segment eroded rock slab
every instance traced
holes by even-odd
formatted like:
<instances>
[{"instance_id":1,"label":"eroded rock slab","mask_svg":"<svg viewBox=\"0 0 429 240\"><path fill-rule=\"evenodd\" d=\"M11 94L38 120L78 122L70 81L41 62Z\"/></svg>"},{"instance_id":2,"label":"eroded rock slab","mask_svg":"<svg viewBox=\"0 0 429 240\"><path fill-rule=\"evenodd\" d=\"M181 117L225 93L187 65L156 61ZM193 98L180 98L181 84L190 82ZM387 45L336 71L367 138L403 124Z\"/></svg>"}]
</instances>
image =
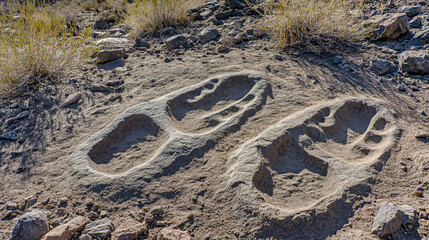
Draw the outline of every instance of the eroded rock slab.
<instances>
[{"instance_id":1,"label":"eroded rock slab","mask_svg":"<svg viewBox=\"0 0 429 240\"><path fill-rule=\"evenodd\" d=\"M229 168L225 175L226 185L219 191L220 197L233 202L233 208L242 213L258 214L260 219L270 219L273 223L292 232L299 228L301 233L313 233L317 236L317 228L324 232L326 224L331 227L341 223L341 218L348 218L348 212L352 212L352 202L349 196L356 195L355 199L368 192L370 179L374 177L381 168L383 162L389 158L391 149L395 142L398 132L393 115L386 104L372 99L347 98L330 102L309 108L285 118L253 139L248 141L233 154L229 161ZM303 231L302 228L311 228L313 231Z\"/></svg>"},{"instance_id":2,"label":"eroded rock slab","mask_svg":"<svg viewBox=\"0 0 429 240\"><path fill-rule=\"evenodd\" d=\"M262 108L271 92L270 84L259 74L252 72L242 72L234 74L229 74L211 78L200 83L171 93L160 98L131 107L100 131L81 144L71 159L74 168L72 174L77 177L81 184L91 184L100 185L117 181L118 185L137 182L140 180L171 173L177 170L189 159L201 156L214 146L216 142L230 133L237 131L253 115Z\"/></svg>"}]
</instances>

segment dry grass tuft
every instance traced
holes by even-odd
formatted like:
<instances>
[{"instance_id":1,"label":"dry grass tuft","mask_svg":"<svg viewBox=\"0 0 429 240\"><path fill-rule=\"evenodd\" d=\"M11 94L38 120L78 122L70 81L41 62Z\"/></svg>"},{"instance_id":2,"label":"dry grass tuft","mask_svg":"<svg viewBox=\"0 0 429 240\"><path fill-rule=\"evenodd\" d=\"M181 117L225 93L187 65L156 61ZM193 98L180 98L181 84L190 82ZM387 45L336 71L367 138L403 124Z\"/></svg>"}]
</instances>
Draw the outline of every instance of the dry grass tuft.
<instances>
[{"instance_id":1,"label":"dry grass tuft","mask_svg":"<svg viewBox=\"0 0 429 240\"><path fill-rule=\"evenodd\" d=\"M46 7L37 8L35 2L27 2L16 6L11 5L9 10L6 14L2 14L0 20L0 96L5 96L14 93L21 88L30 82L36 82L45 79L59 77L80 64L93 53L94 48L87 43L91 33L90 29L85 29L76 35L76 28L65 23L63 19L53 12L49 11Z\"/></svg>"},{"instance_id":2,"label":"dry grass tuft","mask_svg":"<svg viewBox=\"0 0 429 240\"><path fill-rule=\"evenodd\" d=\"M175 27L186 24L189 20L187 12L190 9L199 6L204 0L136 0L136 2L128 6L128 15L125 19L125 23L132 28L132 35L135 37L139 37L142 35L155 32L156 30L168 27Z\"/></svg>"},{"instance_id":3,"label":"dry grass tuft","mask_svg":"<svg viewBox=\"0 0 429 240\"><path fill-rule=\"evenodd\" d=\"M300 44L309 47L329 47L330 43L345 41L354 41L362 39L368 34L368 30L362 27L360 18L363 11L363 0L279 0L270 2L264 7L264 11L260 26L275 36L277 45L282 48L293 46Z\"/></svg>"}]
</instances>

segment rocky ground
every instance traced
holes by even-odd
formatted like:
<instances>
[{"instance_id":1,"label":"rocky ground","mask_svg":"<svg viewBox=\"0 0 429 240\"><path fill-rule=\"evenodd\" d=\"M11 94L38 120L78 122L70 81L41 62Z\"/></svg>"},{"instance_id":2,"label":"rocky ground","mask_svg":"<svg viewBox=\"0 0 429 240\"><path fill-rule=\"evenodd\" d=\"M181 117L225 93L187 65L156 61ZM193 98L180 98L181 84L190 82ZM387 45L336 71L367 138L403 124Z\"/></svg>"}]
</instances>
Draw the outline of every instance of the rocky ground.
<instances>
[{"instance_id":1,"label":"rocky ground","mask_svg":"<svg viewBox=\"0 0 429 240\"><path fill-rule=\"evenodd\" d=\"M94 24L93 41L103 49L96 58L60 81L53 80L45 85L30 86L25 94L0 102L0 175L0 239L303 239L427 239L429 234L428 182L429 144L429 7L425 1L397 2L388 5L372 41L334 46L329 52L311 53L302 48L280 50L274 46L270 35L256 27L258 15L249 8L239 9L233 4L210 2L190 12L194 20L188 27L162 29L156 36L132 41L127 38L129 29L122 25L113 25L90 12L80 13L81 24ZM255 164L258 156L246 158L241 146L277 146L277 141L284 141L290 152L279 147L257 166L243 164ZM78 149L89 149L82 166L77 163ZM284 129L291 133L290 140L268 140L272 135L284 139ZM350 172L350 181L337 170L357 168ZM127 116L145 116L135 124ZM332 103L337 100L350 99L357 103ZM386 124L381 127L377 123L381 115ZM134 132L145 135L144 139L134 136ZM270 173L260 175L259 167ZM334 116L344 108L339 120ZM313 137L315 129L320 129L317 137ZM370 10L366 19L373 21ZM319 121L316 112L325 116ZM266 86L261 93L258 84ZM241 165L251 167L239 171ZM164 106L158 114L157 106ZM333 120L331 128L325 126Z\"/></svg>"}]
</instances>

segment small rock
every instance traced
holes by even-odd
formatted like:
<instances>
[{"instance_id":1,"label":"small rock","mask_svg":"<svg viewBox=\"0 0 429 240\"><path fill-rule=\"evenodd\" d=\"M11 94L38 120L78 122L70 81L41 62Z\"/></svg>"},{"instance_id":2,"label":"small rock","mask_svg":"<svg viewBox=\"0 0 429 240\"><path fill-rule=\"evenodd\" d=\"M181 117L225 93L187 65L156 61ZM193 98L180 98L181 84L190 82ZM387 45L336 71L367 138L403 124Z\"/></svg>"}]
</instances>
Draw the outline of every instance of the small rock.
<instances>
[{"instance_id":1,"label":"small rock","mask_svg":"<svg viewBox=\"0 0 429 240\"><path fill-rule=\"evenodd\" d=\"M12 234L10 240L40 240L44 234L46 234L49 230L49 224L47 219L45 215L41 211L36 209L21 216L13 229Z\"/></svg>"},{"instance_id":2,"label":"small rock","mask_svg":"<svg viewBox=\"0 0 429 240\"><path fill-rule=\"evenodd\" d=\"M181 47L185 47L188 41L186 37L181 35L177 35L179 36L174 36L167 39L165 43L166 46L169 51L170 49L170 51Z\"/></svg>"},{"instance_id":3,"label":"small rock","mask_svg":"<svg viewBox=\"0 0 429 240\"><path fill-rule=\"evenodd\" d=\"M141 47L150 48L151 44L146 41L143 40L139 38L137 38L135 42L134 47Z\"/></svg>"},{"instance_id":4,"label":"small rock","mask_svg":"<svg viewBox=\"0 0 429 240\"><path fill-rule=\"evenodd\" d=\"M112 234L111 240L136 240L138 236L139 236L146 232L148 227L144 224L132 219L126 219L122 221L120 225Z\"/></svg>"},{"instance_id":5,"label":"small rock","mask_svg":"<svg viewBox=\"0 0 429 240\"><path fill-rule=\"evenodd\" d=\"M342 60L340 56L335 56L333 60L333 64L339 65L338 64L342 63Z\"/></svg>"},{"instance_id":6,"label":"small rock","mask_svg":"<svg viewBox=\"0 0 429 240\"><path fill-rule=\"evenodd\" d=\"M419 32L417 32L410 43L413 44L417 45L421 45L428 44L429 42L429 27L428 27Z\"/></svg>"},{"instance_id":7,"label":"small rock","mask_svg":"<svg viewBox=\"0 0 429 240\"><path fill-rule=\"evenodd\" d=\"M425 133L419 133L415 135L415 138L428 139L429 139L429 132Z\"/></svg>"},{"instance_id":8,"label":"small rock","mask_svg":"<svg viewBox=\"0 0 429 240\"><path fill-rule=\"evenodd\" d=\"M75 93L70 95L69 95L65 100L63 104L63 107L66 107L71 105L75 103L80 99L81 95L80 93Z\"/></svg>"},{"instance_id":9,"label":"small rock","mask_svg":"<svg viewBox=\"0 0 429 240\"><path fill-rule=\"evenodd\" d=\"M97 63L100 64L106 63L117 59L125 57L126 55L125 49L121 48L117 49L112 49L104 50L100 51L97 55Z\"/></svg>"},{"instance_id":10,"label":"small rock","mask_svg":"<svg viewBox=\"0 0 429 240\"><path fill-rule=\"evenodd\" d=\"M223 10L215 14L215 18L218 20L222 20L225 19L229 17L233 14L233 10L231 9L227 10Z\"/></svg>"},{"instance_id":11,"label":"small rock","mask_svg":"<svg viewBox=\"0 0 429 240\"><path fill-rule=\"evenodd\" d=\"M387 15L382 16L381 20L376 20L375 22L380 22L377 28L373 32L371 38L374 40L394 40L398 38L404 34L409 32L409 27L408 16L404 13L398 13L391 16ZM370 24L375 24L373 22Z\"/></svg>"},{"instance_id":12,"label":"small rock","mask_svg":"<svg viewBox=\"0 0 429 240\"><path fill-rule=\"evenodd\" d=\"M129 41L125 38L105 38L103 39L97 40L95 44L98 45L116 45L127 44Z\"/></svg>"},{"instance_id":13,"label":"small rock","mask_svg":"<svg viewBox=\"0 0 429 240\"><path fill-rule=\"evenodd\" d=\"M93 222L86 225L84 230L83 233L91 235L93 238L100 239L107 239L110 235L114 228L110 220L106 218L99 220Z\"/></svg>"},{"instance_id":14,"label":"small rock","mask_svg":"<svg viewBox=\"0 0 429 240\"><path fill-rule=\"evenodd\" d=\"M409 22L409 26L412 28L420 28L422 26L422 22L421 18L418 17L413 19Z\"/></svg>"},{"instance_id":15,"label":"small rock","mask_svg":"<svg viewBox=\"0 0 429 240\"><path fill-rule=\"evenodd\" d=\"M109 92L112 90L109 87L101 85L94 85L90 87L90 91L95 92Z\"/></svg>"},{"instance_id":16,"label":"small rock","mask_svg":"<svg viewBox=\"0 0 429 240\"><path fill-rule=\"evenodd\" d=\"M258 28L253 31L254 35L254 36L259 37L260 37L266 34L266 31L263 29Z\"/></svg>"},{"instance_id":17,"label":"small rock","mask_svg":"<svg viewBox=\"0 0 429 240\"><path fill-rule=\"evenodd\" d=\"M374 71L379 75L384 75L391 72L393 69L394 68L392 63L390 61L384 60L375 60L371 62L371 64L370 68Z\"/></svg>"},{"instance_id":18,"label":"small rock","mask_svg":"<svg viewBox=\"0 0 429 240\"><path fill-rule=\"evenodd\" d=\"M231 8L239 9L243 9L249 6L250 3L252 5L256 3L256 1L254 0L225 0L225 4Z\"/></svg>"},{"instance_id":19,"label":"small rock","mask_svg":"<svg viewBox=\"0 0 429 240\"><path fill-rule=\"evenodd\" d=\"M420 51L406 51L400 54L399 61L399 66L401 70L401 71L406 72L412 74L423 74L421 75L429 74L429 55L428 51L424 50Z\"/></svg>"},{"instance_id":20,"label":"small rock","mask_svg":"<svg viewBox=\"0 0 429 240\"><path fill-rule=\"evenodd\" d=\"M400 11L403 13L404 13L409 17L413 17L421 13L421 6L415 5L413 6L403 6Z\"/></svg>"},{"instance_id":21,"label":"small rock","mask_svg":"<svg viewBox=\"0 0 429 240\"><path fill-rule=\"evenodd\" d=\"M160 29L160 34L163 35L171 35L176 33L176 32L175 28L171 27L166 27L168 28L165 28L161 30Z\"/></svg>"},{"instance_id":22,"label":"small rock","mask_svg":"<svg viewBox=\"0 0 429 240\"><path fill-rule=\"evenodd\" d=\"M377 214L374 219L372 227L372 233L376 234L379 237L384 237L392 234L398 231L401 227L403 219L403 212L396 208L393 204L384 202L380 207Z\"/></svg>"},{"instance_id":23,"label":"small rock","mask_svg":"<svg viewBox=\"0 0 429 240\"><path fill-rule=\"evenodd\" d=\"M86 234L84 234L80 236L79 239L80 240L93 240L93 239L90 235Z\"/></svg>"},{"instance_id":24,"label":"small rock","mask_svg":"<svg viewBox=\"0 0 429 240\"><path fill-rule=\"evenodd\" d=\"M207 29L202 31L198 34L199 42L203 44L207 43L213 40L216 40L220 35L217 29Z\"/></svg>"},{"instance_id":25,"label":"small rock","mask_svg":"<svg viewBox=\"0 0 429 240\"><path fill-rule=\"evenodd\" d=\"M5 133L1 135L0 136L0 140L18 140L18 134L14 132L9 132Z\"/></svg>"},{"instance_id":26,"label":"small rock","mask_svg":"<svg viewBox=\"0 0 429 240\"><path fill-rule=\"evenodd\" d=\"M190 235L187 232L178 230L171 227L166 227L168 228L164 228L158 233L157 240L190 240L192 239Z\"/></svg>"},{"instance_id":27,"label":"small rock","mask_svg":"<svg viewBox=\"0 0 429 240\"><path fill-rule=\"evenodd\" d=\"M81 231L89 221L86 217L80 216L74 218L65 224L57 226L45 235L43 237L41 240L58 240L69 239L75 234Z\"/></svg>"},{"instance_id":28,"label":"small rock","mask_svg":"<svg viewBox=\"0 0 429 240\"><path fill-rule=\"evenodd\" d=\"M93 28L97 30L105 30L110 28L110 27L109 23L105 20L103 19L99 19L101 20L97 20L94 25Z\"/></svg>"}]
</instances>

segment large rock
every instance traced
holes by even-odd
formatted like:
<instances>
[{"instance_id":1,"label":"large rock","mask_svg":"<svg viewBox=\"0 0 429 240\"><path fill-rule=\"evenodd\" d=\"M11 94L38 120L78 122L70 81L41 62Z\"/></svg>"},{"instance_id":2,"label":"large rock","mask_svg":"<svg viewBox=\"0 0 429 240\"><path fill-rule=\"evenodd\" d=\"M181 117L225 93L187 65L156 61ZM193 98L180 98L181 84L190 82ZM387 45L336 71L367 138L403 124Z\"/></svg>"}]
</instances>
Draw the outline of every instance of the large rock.
<instances>
[{"instance_id":1,"label":"large rock","mask_svg":"<svg viewBox=\"0 0 429 240\"><path fill-rule=\"evenodd\" d=\"M97 55L97 62L98 64L102 64L121 58L125 57L126 55L125 49L121 48L117 48L119 49L112 49L104 50L100 51Z\"/></svg>"},{"instance_id":2,"label":"large rock","mask_svg":"<svg viewBox=\"0 0 429 240\"><path fill-rule=\"evenodd\" d=\"M404 6L401 8L401 12L406 14L409 17L413 17L421 13L421 6L415 5L411 5L413 6Z\"/></svg>"},{"instance_id":3,"label":"large rock","mask_svg":"<svg viewBox=\"0 0 429 240\"><path fill-rule=\"evenodd\" d=\"M167 39L165 43L166 46L168 50L173 50L182 47L186 46L186 45L188 41L186 37L181 35L177 35L179 36L174 36Z\"/></svg>"},{"instance_id":4,"label":"large rock","mask_svg":"<svg viewBox=\"0 0 429 240\"><path fill-rule=\"evenodd\" d=\"M45 235L43 237L41 240L62 240L69 239L76 234L82 230L89 221L89 219L85 217L81 216L79 216L74 218L65 224L61 225L60 225L56 227Z\"/></svg>"},{"instance_id":5,"label":"large rock","mask_svg":"<svg viewBox=\"0 0 429 240\"><path fill-rule=\"evenodd\" d=\"M401 70L401 71L406 72L413 74L423 74L421 75L429 74L429 51L427 50L423 50L419 51L406 51L400 54L399 61L399 66Z\"/></svg>"},{"instance_id":6,"label":"large rock","mask_svg":"<svg viewBox=\"0 0 429 240\"><path fill-rule=\"evenodd\" d=\"M207 29L202 31L198 34L199 42L203 44L204 44L216 39L220 36L220 35L217 29Z\"/></svg>"},{"instance_id":7,"label":"large rock","mask_svg":"<svg viewBox=\"0 0 429 240\"><path fill-rule=\"evenodd\" d=\"M84 230L83 233L91 236L94 238L99 239L103 239L103 240L108 238L114 229L114 228L110 220L106 218L99 220L93 222L86 225Z\"/></svg>"},{"instance_id":8,"label":"large rock","mask_svg":"<svg viewBox=\"0 0 429 240\"><path fill-rule=\"evenodd\" d=\"M10 240L40 240L43 235L49 231L49 224L46 216L39 210L36 209L32 211L27 213L20 217L13 230Z\"/></svg>"},{"instance_id":9,"label":"large rock","mask_svg":"<svg viewBox=\"0 0 429 240\"><path fill-rule=\"evenodd\" d=\"M122 221L120 225L112 234L111 240L134 240L138 238L138 236L139 236L147 231L147 226L144 224L132 219L126 219Z\"/></svg>"},{"instance_id":10,"label":"large rock","mask_svg":"<svg viewBox=\"0 0 429 240\"><path fill-rule=\"evenodd\" d=\"M396 232L401 228L403 220L404 215L402 211L395 207L393 204L384 202L380 207L377 214L374 219L372 227L372 233L376 234L379 237L384 237L392 234Z\"/></svg>"},{"instance_id":11,"label":"large rock","mask_svg":"<svg viewBox=\"0 0 429 240\"><path fill-rule=\"evenodd\" d=\"M163 228L159 233L157 237L157 240L191 240L192 238L187 232L178 230L171 227L166 227L168 228Z\"/></svg>"},{"instance_id":12,"label":"large rock","mask_svg":"<svg viewBox=\"0 0 429 240\"><path fill-rule=\"evenodd\" d=\"M372 24L377 26L373 33L371 37L374 40L394 40L398 38L402 35L409 32L409 27L408 16L404 13L399 13L392 15L385 15L378 19L369 22L365 25Z\"/></svg>"}]
</instances>

